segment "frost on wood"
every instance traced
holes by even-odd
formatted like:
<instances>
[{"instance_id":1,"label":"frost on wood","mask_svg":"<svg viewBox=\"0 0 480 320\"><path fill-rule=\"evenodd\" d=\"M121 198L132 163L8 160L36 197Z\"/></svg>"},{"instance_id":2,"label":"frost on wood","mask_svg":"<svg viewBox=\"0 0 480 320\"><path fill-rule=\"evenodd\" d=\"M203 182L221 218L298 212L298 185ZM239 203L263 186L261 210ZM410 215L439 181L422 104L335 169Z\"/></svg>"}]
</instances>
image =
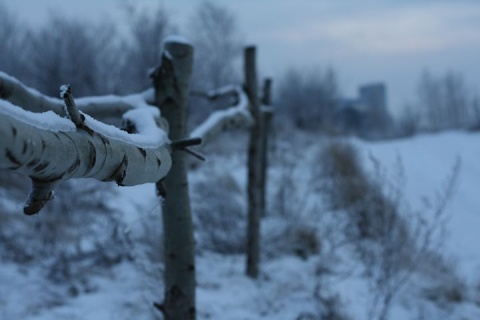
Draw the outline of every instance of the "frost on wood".
<instances>
[{"instance_id":1,"label":"frost on wood","mask_svg":"<svg viewBox=\"0 0 480 320\"><path fill-rule=\"evenodd\" d=\"M232 107L225 110L214 111L207 119L194 130L190 134L191 137L197 137L201 138L203 143L207 143L221 132L228 129L232 128L247 127L254 123L249 110L249 105L248 98L240 86L226 86L219 89L210 91L207 93L207 97L216 97L229 94L235 94L237 98L237 103Z\"/></svg>"},{"instance_id":2,"label":"frost on wood","mask_svg":"<svg viewBox=\"0 0 480 320\"><path fill-rule=\"evenodd\" d=\"M86 113L97 119L102 120L115 117L120 118L123 114L129 110L146 106L153 101L153 88L143 92L126 96L109 95L105 96L79 98L75 100L77 108L81 111ZM33 112L39 112L52 111L59 115L64 115L64 104L63 100L44 95L34 89L27 87L15 78L5 73L0 71L0 98L8 101L13 104Z\"/></svg>"},{"instance_id":3,"label":"frost on wood","mask_svg":"<svg viewBox=\"0 0 480 320\"><path fill-rule=\"evenodd\" d=\"M32 113L28 112L16 107L5 101L0 100L0 169L9 169L31 177L34 186L24 209L24 213L31 214L37 213L52 196L52 190L61 182L70 178L93 178L104 181L114 181L120 185L134 185L159 181L166 175L171 166L170 150L165 144L166 140L161 138L156 141L148 141L152 128L142 128L150 134L144 135L141 130L137 135L120 135L121 130L117 129L101 127L89 128L94 120L86 116L85 129L77 128L69 120L63 119L52 113L44 117L46 123L39 125ZM64 121L68 121L71 125L66 125ZM141 141L143 136L147 141Z\"/></svg>"}]
</instances>

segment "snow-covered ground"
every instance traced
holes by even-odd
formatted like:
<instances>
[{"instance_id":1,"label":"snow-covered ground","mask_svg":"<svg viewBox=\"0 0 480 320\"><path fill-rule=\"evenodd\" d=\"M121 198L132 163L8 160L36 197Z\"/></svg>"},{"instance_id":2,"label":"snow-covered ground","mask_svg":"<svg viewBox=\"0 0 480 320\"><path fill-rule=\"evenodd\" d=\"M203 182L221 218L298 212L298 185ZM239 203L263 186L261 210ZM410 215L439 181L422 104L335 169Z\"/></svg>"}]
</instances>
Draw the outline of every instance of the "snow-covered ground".
<instances>
[{"instance_id":1,"label":"snow-covered ground","mask_svg":"<svg viewBox=\"0 0 480 320\"><path fill-rule=\"evenodd\" d=\"M480 242L480 161L480 133L447 132L443 133L423 135L407 139L389 142L368 143L357 141L358 147L366 153L378 158L383 165L390 168L395 167L399 159L403 164L406 180L405 195L412 207L422 208L422 198L428 197L443 187L458 160L459 166L459 173L458 180L453 197L447 207L448 216L447 233L447 240L443 249L446 254L456 261L461 272L469 283L480 283L480 251L478 246Z\"/></svg>"},{"instance_id":2,"label":"snow-covered ground","mask_svg":"<svg viewBox=\"0 0 480 320\"><path fill-rule=\"evenodd\" d=\"M260 277L256 282L244 275L245 258L240 254L226 255L203 250L197 255L198 319L252 320L257 319L346 319L370 320L367 312L372 299L371 287L353 257L346 255L332 255L325 251L303 258L297 255L281 254L263 258ZM424 207L424 197L431 197L441 189L457 160L461 163L455 192L447 208L447 237L442 251L446 258L454 262L467 291L461 301L436 304L418 295L420 279L415 276L394 299L390 313L390 320L421 319L458 319L471 320L480 319L480 250L476 249L480 241L480 163L480 133L447 132L438 134L423 135L407 139L382 142L366 142L355 139L351 140L361 153L366 169L371 170L370 155L377 159L387 171L394 171L400 158L406 179L405 196L412 209ZM156 289L156 280L131 262L124 262L108 272L92 276L85 286L90 289L75 296L68 294L69 288L61 285L51 285L34 266L29 269L8 263L0 263L0 320L40 320L63 319L93 320L128 319L155 319L156 311L151 307L152 302L160 300L161 284ZM135 233L144 213L159 210L153 185L123 188L114 203L126 213L128 232ZM224 164L241 186L245 183L245 171L242 158L224 154L222 159L211 159L215 165L228 161ZM302 179L310 172L314 155L322 146L311 144L303 151L307 165L303 165ZM279 223L274 219L264 219L264 230L274 230ZM326 316L326 304L342 312L335 318ZM201 167L191 175L192 183L203 176ZM271 175L277 175L279 171L272 168ZM308 223L318 223L314 219Z\"/></svg>"}]
</instances>

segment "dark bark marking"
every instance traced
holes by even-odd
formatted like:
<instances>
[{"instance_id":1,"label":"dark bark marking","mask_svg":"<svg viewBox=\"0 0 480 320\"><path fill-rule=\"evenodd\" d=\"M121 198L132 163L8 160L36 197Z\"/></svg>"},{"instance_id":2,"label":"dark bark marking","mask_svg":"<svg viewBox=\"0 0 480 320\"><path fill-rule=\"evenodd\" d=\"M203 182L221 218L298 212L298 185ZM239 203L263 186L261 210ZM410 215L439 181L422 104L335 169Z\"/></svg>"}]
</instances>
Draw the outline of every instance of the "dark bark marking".
<instances>
[{"instance_id":1,"label":"dark bark marking","mask_svg":"<svg viewBox=\"0 0 480 320\"><path fill-rule=\"evenodd\" d=\"M20 167L21 165L20 161L15 157L11 151L12 150L6 149L5 155L9 160L10 161L16 165L17 166L12 168L12 169Z\"/></svg>"},{"instance_id":2,"label":"dark bark marking","mask_svg":"<svg viewBox=\"0 0 480 320\"><path fill-rule=\"evenodd\" d=\"M18 136L17 135L17 129L13 126L11 127L13 136L14 137Z\"/></svg>"},{"instance_id":3,"label":"dark bark marking","mask_svg":"<svg viewBox=\"0 0 480 320\"><path fill-rule=\"evenodd\" d=\"M27 164L28 167L33 167L38 165L40 161L40 159L36 159L38 158L34 159L28 163Z\"/></svg>"},{"instance_id":4,"label":"dark bark marking","mask_svg":"<svg viewBox=\"0 0 480 320\"><path fill-rule=\"evenodd\" d=\"M156 183L156 193L158 197L163 197L161 198L165 199L167 195L167 193L166 189L165 184L163 179Z\"/></svg>"},{"instance_id":5,"label":"dark bark marking","mask_svg":"<svg viewBox=\"0 0 480 320\"><path fill-rule=\"evenodd\" d=\"M51 175L49 176L44 179L42 179L42 182L47 183L52 183L58 181L60 181L61 180L63 175ZM34 180L33 177L32 180Z\"/></svg>"},{"instance_id":6,"label":"dark bark marking","mask_svg":"<svg viewBox=\"0 0 480 320\"><path fill-rule=\"evenodd\" d=\"M27 150L28 145L26 141L24 139L22 149L22 155L26 155L25 154Z\"/></svg>"},{"instance_id":7,"label":"dark bark marking","mask_svg":"<svg viewBox=\"0 0 480 320\"><path fill-rule=\"evenodd\" d=\"M119 174L117 179L115 179L117 185L121 186L123 185L123 181L126 175L126 169L128 165L128 158L125 154L122 160L122 161L122 162L118 169L119 169Z\"/></svg>"},{"instance_id":8,"label":"dark bark marking","mask_svg":"<svg viewBox=\"0 0 480 320\"><path fill-rule=\"evenodd\" d=\"M49 163L47 162L43 162L45 163L41 163L34 167L34 171L39 172L46 168L47 166L48 168Z\"/></svg>"},{"instance_id":9,"label":"dark bark marking","mask_svg":"<svg viewBox=\"0 0 480 320\"><path fill-rule=\"evenodd\" d=\"M115 181L119 186L123 186L123 181L125 177L126 173L126 169L128 165L128 158L126 154L125 154L121 162L108 178L107 178L102 181Z\"/></svg>"},{"instance_id":10,"label":"dark bark marking","mask_svg":"<svg viewBox=\"0 0 480 320\"><path fill-rule=\"evenodd\" d=\"M137 148L140 152L144 158L145 160L146 158L146 150L142 148L138 147Z\"/></svg>"},{"instance_id":11,"label":"dark bark marking","mask_svg":"<svg viewBox=\"0 0 480 320\"><path fill-rule=\"evenodd\" d=\"M59 134L55 133L52 134L59 140L61 140Z\"/></svg>"},{"instance_id":12,"label":"dark bark marking","mask_svg":"<svg viewBox=\"0 0 480 320\"><path fill-rule=\"evenodd\" d=\"M173 285L168 292L166 299L168 301L174 305L176 305L179 301L180 300L185 297L185 295L179 287L180 286L174 285Z\"/></svg>"},{"instance_id":13,"label":"dark bark marking","mask_svg":"<svg viewBox=\"0 0 480 320\"><path fill-rule=\"evenodd\" d=\"M90 173L96 163L96 151L95 147L91 141L88 141L89 147L89 160L87 166L86 174Z\"/></svg>"},{"instance_id":14,"label":"dark bark marking","mask_svg":"<svg viewBox=\"0 0 480 320\"><path fill-rule=\"evenodd\" d=\"M80 160L78 159L77 158L67 170L65 173L67 175L71 173L77 169L80 164Z\"/></svg>"},{"instance_id":15,"label":"dark bark marking","mask_svg":"<svg viewBox=\"0 0 480 320\"><path fill-rule=\"evenodd\" d=\"M42 142L42 155L43 153L46 148L46 143L43 139Z\"/></svg>"},{"instance_id":16,"label":"dark bark marking","mask_svg":"<svg viewBox=\"0 0 480 320\"><path fill-rule=\"evenodd\" d=\"M161 160L157 158L157 164L159 168L161 165Z\"/></svg>"},{"instance_id":17,"label":"dark bark marking","mask_svg":"<svg viewBox=\"0 0 480 320\"><path fill-rule=\"evenodd\" d=\"M107 138L100 134L96 133L96 134L102 142L106 145L110 145L110 141Z\"/></svg>"}]
</instances>

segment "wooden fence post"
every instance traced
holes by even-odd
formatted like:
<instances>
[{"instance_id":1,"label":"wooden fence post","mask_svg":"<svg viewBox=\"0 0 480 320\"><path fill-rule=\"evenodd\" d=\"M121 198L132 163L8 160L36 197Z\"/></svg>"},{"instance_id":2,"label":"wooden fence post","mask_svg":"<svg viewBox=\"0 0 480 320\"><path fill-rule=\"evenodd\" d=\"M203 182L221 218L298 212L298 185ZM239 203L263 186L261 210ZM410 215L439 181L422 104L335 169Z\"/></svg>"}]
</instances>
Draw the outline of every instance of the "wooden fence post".
<instances>
[{"instance_id":1,"label":"wooden fence post","mask_svg":"<svg viewBox=\"0 0 480 320\"><path fill-rule=\"evenodd\" d=\"M262 167L261 150L262 145L260 137L262 132L262 125L259 99L258 94L256 64L256 48L253 46L246 48L244 54L245 89L249 99L250 105L250 111L253 118L254 122L250 130L250 138L248 152L248 181L247 185L248 203L247 243L246 254L247 254L246 269L246 274L253 278L257 278L259 270L260 248L260 218L262 215L261 165Z\"/></svg>"},{"instance_id":2,"label":"wooden fence post","mask_svg":"<svg viewBox=\"0 0 480 320\"><path fill-rule=\"evenodd\" d=\"M260 137L261 141L261 174L260 178L261 198L261 208L262 218L266 212L266 189L267 181L268 159L268 148L270 125L273 114L273 111L271 107L271 92L272 80L268 77L264 82L262 100L261 118L262 124L262 132Z\"/></svg>"},{"instance_id":3,"label":"wooden fence post","mask_svg":"<svg viewBox=\"0 0 480 320\"><path fill-rule=\"evenodd\" d=\"M165 286L165 295L163 304L156 304L157 308L161 310L166 320L192 320L196 318L195 295L195 255L192 219L188 186L186 160L186 152L179 150L173 150L172 157L172 167L162 183L157 183L157 193L165 197L162 203L164 234L165 268L164 278ZM156 104L160 107L162 116L169 122L169 137L171 141L177 141L187 137L187 104L193 59L193 48L187 41L177 37L165 39L162 64L153 75L154 80Z\"/></svg>"}]
</instances>

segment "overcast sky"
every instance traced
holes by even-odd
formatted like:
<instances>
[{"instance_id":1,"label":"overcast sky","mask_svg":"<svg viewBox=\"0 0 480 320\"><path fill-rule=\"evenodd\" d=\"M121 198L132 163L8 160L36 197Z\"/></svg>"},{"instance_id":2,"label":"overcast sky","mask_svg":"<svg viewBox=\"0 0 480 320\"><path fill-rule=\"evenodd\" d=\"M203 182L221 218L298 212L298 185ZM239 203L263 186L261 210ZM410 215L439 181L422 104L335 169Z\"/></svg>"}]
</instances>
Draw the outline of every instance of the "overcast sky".
<instances>
[{"instance_id":1,"label":"overcast sky","mask_svg":"<svg viewBox=\"0 0 480 320\"><path fill-rule=\"evenodd\" d=\"M388 86L390 109L395 111L414 98L416 84L422 70L427 68L433 72L444 73L449 70L462 72L473 91L480 92L480 1L454 0L450 1L434 0L376 0L213 0L223 5L236 14L239 27L247 43L258 45L259 67L263 75L277 77L290 65L307 68L331 66L337 71L341 88L345 95L353 97L359 84L371 82L384 81ZM107 17L120 20L118 6L123 0L88 0L76 1L54 0L4 0L7 6L22 20L34 26L43 23L51 10L77 18L97 20ZM200 0L138 0L129 2L147 7L157 5L160 1L171 14L173 20L181 29Z\"/></svg>"}]
</instances>

